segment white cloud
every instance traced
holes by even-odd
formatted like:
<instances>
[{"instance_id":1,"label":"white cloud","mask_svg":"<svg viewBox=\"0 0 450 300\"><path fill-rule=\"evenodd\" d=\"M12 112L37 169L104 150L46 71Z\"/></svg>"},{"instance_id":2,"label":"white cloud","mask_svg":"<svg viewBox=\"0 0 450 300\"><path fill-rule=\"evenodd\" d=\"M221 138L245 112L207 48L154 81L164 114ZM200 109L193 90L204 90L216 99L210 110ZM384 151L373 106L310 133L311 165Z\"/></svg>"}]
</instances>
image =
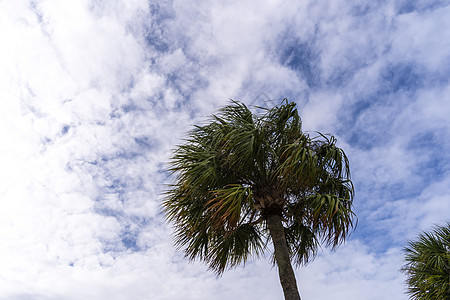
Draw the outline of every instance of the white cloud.
<instances>
[{"instance_id":1,"label":"white cloud","mask_svg":"<svg viewBox=\"0 0 450 300\"><path fill-rule=\"evenodd\" d=\"M328 252L324 255L319 255L315 262L303 270L299 272L298 278L300 287L304 289L303 296L306 299L314 298L317 299L329 299L330 295L338 299L407 299L403 294L402 277L397 274L403 260L399 249L387 249L383 254L376 254L369 249L363 244L355 240L349 242L333 253Z\"/></svg>"},{"instance_id":2,"label":"white cloud","mask_svg":"<svg viewBox=\"0 0 450 300\"><path fill-rule=\"evenodd\" d=\"M448 215L448 140L449 125L448 76L448 7L425 8L423 0L414 10L398 15L399 5L378 3L362 6L337 1L267 2L256 5L249 0L237 3L203 2L195 5L179 2L116 1L21 1L0 3L0 88L2 92L0 115L0 202L0 298L69 299L203 299L208 298L273 299L282 296L276 270L264 259L230 271L218 280L200 263L188 264L172 246L169 227L164 224L160 209L160 194L168 180L163 170L171 150L190 127L212 113L229 98L272 105L285 96L298 101L306 130L336 133L350 157L357 190L356 208L360 215L360 231L335 253L326 251L307 267L296 272L303 298L328 299L404 299L402 277L398 272L401 262L400 246L419 231L444 220ZM301 58L317 82L310 88L307 74L281 58L287 47L297 47L301 44L313 56ZM412 147L421 137L429 135L431 146ZM122 240L126 237L136 246L127 248Z\"/></svg>"}]
</instances>

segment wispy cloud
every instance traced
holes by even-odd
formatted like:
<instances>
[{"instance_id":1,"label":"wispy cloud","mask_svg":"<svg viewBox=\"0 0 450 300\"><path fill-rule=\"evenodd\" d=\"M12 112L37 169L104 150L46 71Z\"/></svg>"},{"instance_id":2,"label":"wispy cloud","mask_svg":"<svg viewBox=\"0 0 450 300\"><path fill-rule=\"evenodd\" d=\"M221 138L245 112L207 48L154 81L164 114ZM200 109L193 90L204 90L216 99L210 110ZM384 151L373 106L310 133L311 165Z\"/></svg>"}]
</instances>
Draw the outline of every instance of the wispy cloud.
<instances>
[{"instance_id":1,"label":"wispy cloud","mask_svg":"<svg viewBox=\"0 0 450 300\"><path fill-rule=\"evenodd\" d=\"M299 104L305 131L334 133L349 156L356 188L355 208L359 216L359 225L347 244L335 252L324 251L313 263L297 272L301 293L305 298L328 299L331 293L337 299L404 299L402 276L398 271L401 263L401 246L418 232L446 219L449 214L449 121L449 4L445 1L375 1L365 4L336 1L266 2L256 5L252 2L226 3L207 1L194 4L176 1L20 1L0 3L0 89L2 93L0 112L0 202L0 298L16 299L125 299L201 299L208 298L275 299L282 295L276 272L267 260L253 261L216 279L201 263L188 264L172 246L171 229L165 222L160 210L161 192L170 180L165 170L170 151L193 125L201 122L231 98L253 105L274 105L286 96Z\"/></svg>"}]
</instances>

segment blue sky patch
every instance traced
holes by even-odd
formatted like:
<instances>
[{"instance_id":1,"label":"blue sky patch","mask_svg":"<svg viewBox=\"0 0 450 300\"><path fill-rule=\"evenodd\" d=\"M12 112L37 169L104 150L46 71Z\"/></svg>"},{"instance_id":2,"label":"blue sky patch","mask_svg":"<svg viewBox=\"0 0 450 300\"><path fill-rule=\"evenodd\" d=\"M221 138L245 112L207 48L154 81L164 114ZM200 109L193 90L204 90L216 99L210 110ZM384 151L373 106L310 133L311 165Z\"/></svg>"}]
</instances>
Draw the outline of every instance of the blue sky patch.
<instances>
[{"instance_id":1,"label":"blue sky patch","mask_svg":"<svg viewBox=\"0 0 450 300\"><path fill-rule=\"evenodd\" d=\"M423 79L426 74L420 72L416 64L396 63L398 64L390 64L386 66L384 70L381 71L380 78L380 90L385 92L394 93L400 91L414 91L420 88L423 84Z\"/></svg>"},{"instance_id":2,"label":"blue sky patch","mask_svg":"<svg viewBox=\"0 0 450 300\"><path fill-rule=\"evenodd\" d=\"M125 247L128 250L137 251L140 249L137 244L137 240L138 236L133 232L126 232L122 234L121 239L122 243Z\"/></svg>"},{"instance_id":3,"label":"blue sky patch","mask_svg":"<svg viewBox=\"0 0 450 300\"><path fill-rule=\"evenodd\" d=\"M437 130L420 132L412 136L412 137L406 148L417 156L416 172L424 177L424 185L437 178L442 177L442 175L450 170L450 168L447 162L450 160L450 153L446 151L443 144L442 137L445 132L442 130L435 129Z\"/></svg>"},{"instance_id":4,"label":"blue sky patch","mask_svg":"<svg viewBox=\"0 0 450 300\"><path fill-rule=\"evenodd\" d=\"M65 125L61 130L61 134L64 135L66 135L68 132L70 128L70 127L69 125Z\"/></svg>"},{"instance_id":5,"label":"blue sky patch","mask_svg":"<svg viewBox=\"0 0 450 300\"><path fill-rule=\"evenodd\" d=\"M430 10L438 9L446 6L449 5L448 1L436 0L426 0L418 1L402 0L397 3L397 9L399 14L406 14L414 12L424 12Z\"/></svg>"},{"instance_id":6,"label":"blue sky patch","mask_svg":"<svg viewBox=\"0 0 450 300\"><path fill-rule=\"evenodd\" d=\"M298 40L296 40L282 47L281 52L280 60L282 64L287 66L299 73L299 77L303 78L311 89L320 85L321 80L320 75L320 70L317 66L320 56L319 52L315 49L313 41L305 42Z\"/></svg>"}]
</instances>

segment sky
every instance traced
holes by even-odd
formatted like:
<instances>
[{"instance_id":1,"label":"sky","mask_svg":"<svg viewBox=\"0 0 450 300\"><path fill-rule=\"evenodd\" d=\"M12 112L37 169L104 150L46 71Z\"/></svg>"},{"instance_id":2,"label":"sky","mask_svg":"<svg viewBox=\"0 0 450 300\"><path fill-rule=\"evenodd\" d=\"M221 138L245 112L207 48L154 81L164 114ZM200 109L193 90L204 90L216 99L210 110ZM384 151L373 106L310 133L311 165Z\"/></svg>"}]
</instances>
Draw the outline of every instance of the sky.
<instances>
[{"instance_id":1,"label":"sky","mask_svg":"<svg viewBox=\"0 0 450 300\"><path fill-rule=\"evenodd\" d=\"M295 271L302 299L381 299L406 300L404 276L400 271L403 257L402 248L420 232L447 221L450 213L450 1L417 0L367 1L324 0L282 1L190 1L98 0L0 1L0 299L168 299L230 299L266 300L283 298L278 275L269 258L253 259L217 278L203 262L188 262L173 245L171 226L166 223L161 209L162 193L171 181L166 170L171 151L195 124L200 124L232 99L253 105L274 106L284 98L297 102L305 132L333 133L349 158L356 192L354 206L359 225L343 245L333 252L324 247L312 263Z\"/></svg>"}]
</instances>

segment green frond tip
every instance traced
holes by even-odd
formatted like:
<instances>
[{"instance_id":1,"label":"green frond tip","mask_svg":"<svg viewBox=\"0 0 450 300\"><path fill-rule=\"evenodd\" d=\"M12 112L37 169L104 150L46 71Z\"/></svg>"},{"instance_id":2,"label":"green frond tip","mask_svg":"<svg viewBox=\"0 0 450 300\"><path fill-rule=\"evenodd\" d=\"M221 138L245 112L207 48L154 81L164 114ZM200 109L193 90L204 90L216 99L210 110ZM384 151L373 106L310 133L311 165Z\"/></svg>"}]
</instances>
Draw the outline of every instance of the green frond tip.
<instances>
[{"instance_id":1,"label":"green frond tip","mask_svg":"<svg viewBox=\"0 0 450 300\"><path fill-rule=\"evenodd\" d=\"M211 238L211 248L206 259L210 269L214 271L217 275L221 275L227 268L231 268L243 263L251 256L259 256L263 249L264 245L261 239L261 232L254 226L247 224L243 224L230 231L216 231L215 233Z\"/></svg>"},{"instance_id":2,"label":"green frond tip","mask_svg":"<svg viewBox=\"0 0 450 300\"><path fill-rule=\"evenodd\" d=\"M219 227L220 228L225 227L229 229L235 228L240 220L242 211L252 209L253 203L253 196L251 188L243 186L239 184L230 184L223 188L213 191L211 198L206 205L206 209L211 217L211 226Z\"/></svg>"},{"instance_id":3,"label":"green frond tip","mask_svg":"<svg viewBox=\"0 0 450 300\"><path fill-rule=\"evenodd\" d=\"M315 258L318 249L319 243L318 237L316 232L311 228L299 222L295 222L285 229L286 238L290 251L291 257L298 266L305 265Z\"/></svg>"},{"instance_id":4,"label":"green frond tip","mask_svg":"<svg viewBox=\"0 0 450 300\"><path fill-rule=\"evenodd\" d=\"M420 233L417 239L408 243L404 249L405 263L401 270L406 274L406 282L408 286L407 292L410 296L410 299L423 299L427 300L442 299L450 299L450 222L444 225L435 227L432 231Z\"/></svg>"},{"instance_id":5,"label":"green frond tip","mask_svg":"<svg viewBox=\"0 0 450 300\"><path fill-rule=\"evenodd\" d=\"M222 108L203 125L195 126L181 145L174 149L170 162L170 167L174 180L165 194L163 206L167 220L174 226L176 246L191 260L204 260L218 275L228 268L245 262L252 255L257 256L266 249L267 241L273 241L267 219L277 214L281 223L277 228L284 228L287 256L300 266L314 259L321 241L328 246L335 247L342 243L354 227L356 217L352 210L354 190L350 177L349 161L344 151L337 146L337 140L331 135L318 134L315 138L302 131L302 123L296 103L284 99L279 105L269 108L264 108L260 114L253 113L245 104L235 101Z\"/></svg>"}]
</instances>

